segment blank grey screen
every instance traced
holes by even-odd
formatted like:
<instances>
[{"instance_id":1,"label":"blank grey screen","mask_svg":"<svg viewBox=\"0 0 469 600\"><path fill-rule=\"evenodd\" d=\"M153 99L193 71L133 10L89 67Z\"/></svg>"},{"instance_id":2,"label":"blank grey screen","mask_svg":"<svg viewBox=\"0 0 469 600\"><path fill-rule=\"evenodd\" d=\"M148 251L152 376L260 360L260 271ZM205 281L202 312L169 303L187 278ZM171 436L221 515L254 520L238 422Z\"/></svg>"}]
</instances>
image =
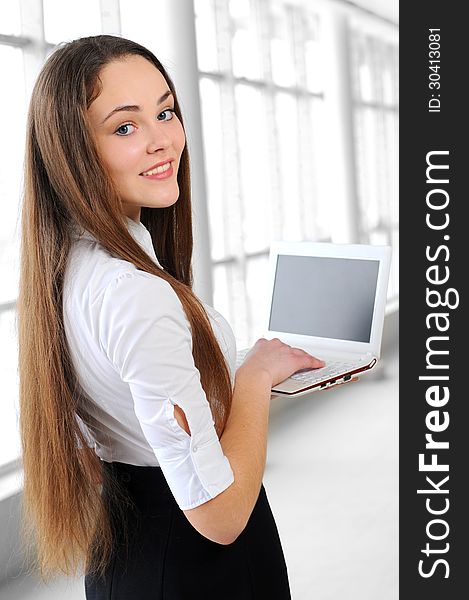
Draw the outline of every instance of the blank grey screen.
<instances>
[{"instance_id":1,"label":"blank grey screen","mask_svg":"<svg viewBox=\"0 0 469 600\"><path fill-rule=\"evenodd\" d=\"M283 255L278 255L269 325L269 329L274 331L362 342L369 342L370 338L379 266L379 261L371 260Z\"/></svg>"}]
</instances>

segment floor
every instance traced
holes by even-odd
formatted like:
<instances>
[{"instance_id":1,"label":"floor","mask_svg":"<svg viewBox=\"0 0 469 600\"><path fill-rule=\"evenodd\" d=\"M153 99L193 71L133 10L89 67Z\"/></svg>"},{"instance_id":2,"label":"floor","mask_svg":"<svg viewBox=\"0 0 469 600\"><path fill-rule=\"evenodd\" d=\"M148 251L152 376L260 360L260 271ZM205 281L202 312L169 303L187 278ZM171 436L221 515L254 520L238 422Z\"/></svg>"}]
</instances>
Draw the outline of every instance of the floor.
<instances>
[{"instance_id":1,"label":"floor","mask_svg":"<svg viewBox=\"0 0 469 600\"><path fill-rule=\"evenodd\" d=\"M391 354L381 362L381 367L363 376L359 382L295 399L275 398L272 403L267 464L264 483L280 532L288 567L293 600L398 600L398 356ZM12 580L0 589L0 600L84 600L82 580L57 580L47 586L31 579Z\"/></svg>"}]
</instances>

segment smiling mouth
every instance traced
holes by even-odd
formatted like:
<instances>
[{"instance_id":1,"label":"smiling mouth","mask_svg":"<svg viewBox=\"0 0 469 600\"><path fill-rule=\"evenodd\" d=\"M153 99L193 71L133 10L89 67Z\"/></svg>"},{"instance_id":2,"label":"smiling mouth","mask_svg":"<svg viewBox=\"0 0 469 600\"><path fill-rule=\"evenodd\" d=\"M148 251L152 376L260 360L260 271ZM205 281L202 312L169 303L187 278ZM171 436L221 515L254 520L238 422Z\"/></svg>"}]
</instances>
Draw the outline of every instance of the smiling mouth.
<instances>
[{"instance_id":1,"label":"smiling mouth","mask_svg":"<svg viewBox=\"0 0 469 600\"><path fill-rule=\"evenodd\" d=\"M155 175L162 174L168 171L171 167L171 161L168 162L164 164L153 168L141 173L141 176L150 176Z\"/></svg>"}]
</instances>

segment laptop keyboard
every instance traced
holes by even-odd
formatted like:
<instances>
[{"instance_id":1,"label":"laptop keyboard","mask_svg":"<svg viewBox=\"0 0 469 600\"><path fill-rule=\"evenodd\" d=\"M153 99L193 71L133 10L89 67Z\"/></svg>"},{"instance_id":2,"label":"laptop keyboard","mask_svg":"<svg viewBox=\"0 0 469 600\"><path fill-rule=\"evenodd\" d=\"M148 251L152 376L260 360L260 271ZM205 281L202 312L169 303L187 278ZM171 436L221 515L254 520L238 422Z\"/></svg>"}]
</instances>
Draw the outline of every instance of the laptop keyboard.
<instances>
[{"instance_id":1,"label":"laptop keyboard","mask_svg":"<svg viewBox=\"0 0 469 600\"><path fill-rule=\"evenodd\" d=\"M355 369L363 364L363 362L349 361L336 361L328 360L324 367L316 369L305 369L297 372L290 376L291 379L305 383L313 383L321 380L328 379ZM237 368L240 366L250 349L250 348L237 351Z\"/></svg>"},{"instance_id":2,"label":"laptop keyboard","mask_svg":"<svg viewBox=\"0 0 469 600\"><path fill-rule=\"evenodd\" d=\"M321 380L330 378L348 372L359 366L354 362L328 361L324 367L315 369L302 370L290 376L291 379L307 383L312 383Z\"/></svg>"}]
</instances>

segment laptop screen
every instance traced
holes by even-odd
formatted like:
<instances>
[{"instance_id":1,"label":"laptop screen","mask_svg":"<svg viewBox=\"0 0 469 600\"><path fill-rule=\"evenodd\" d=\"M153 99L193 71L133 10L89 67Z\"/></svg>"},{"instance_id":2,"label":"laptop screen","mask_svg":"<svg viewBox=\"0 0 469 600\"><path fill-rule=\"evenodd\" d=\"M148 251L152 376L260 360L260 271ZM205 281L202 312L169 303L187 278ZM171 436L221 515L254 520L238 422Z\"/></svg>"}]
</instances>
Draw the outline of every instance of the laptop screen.
<instances>
[{"instance_id":1,"label":"laptop screen","mask_svg":"<svg viewBox=\"0 0 469 600\"><path fill-rule=\"evenodd\" d=\"M278 255L269 323L269 330L274 331L318 337L368 343L370 339L379 267L379 260L345 258L284 255Z\"/></svg>"}]
</instances>

